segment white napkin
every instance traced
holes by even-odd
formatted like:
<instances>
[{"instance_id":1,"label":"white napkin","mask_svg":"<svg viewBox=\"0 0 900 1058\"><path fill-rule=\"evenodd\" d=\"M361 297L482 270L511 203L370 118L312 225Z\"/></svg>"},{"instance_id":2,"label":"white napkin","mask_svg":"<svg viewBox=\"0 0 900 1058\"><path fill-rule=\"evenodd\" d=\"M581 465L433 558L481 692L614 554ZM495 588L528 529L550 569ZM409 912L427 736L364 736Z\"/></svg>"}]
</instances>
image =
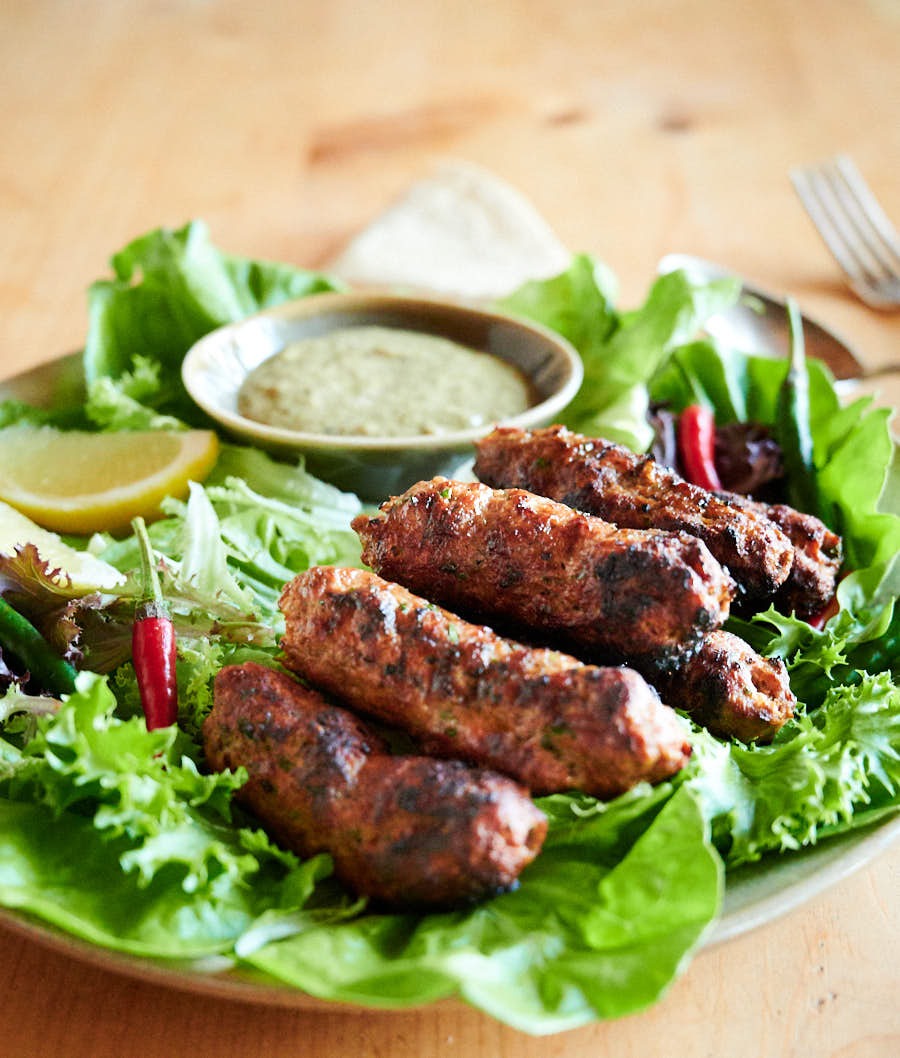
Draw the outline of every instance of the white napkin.
<instances>
[{"instance_id":1,"label":"white napkin","mask_svg":"<svg viewBox=\"0 0 900 1058\"><path fill-rule=\"evenodd\" d=\"M486 298L506 295L526 280L554 275L568 267L571 255L533 206L518 190L482 168L462 161L439 164L433 174L414 183L407 192L362 230L326 268L352 284L403 287L463 298Z\"/></svg>"}]
</instances>

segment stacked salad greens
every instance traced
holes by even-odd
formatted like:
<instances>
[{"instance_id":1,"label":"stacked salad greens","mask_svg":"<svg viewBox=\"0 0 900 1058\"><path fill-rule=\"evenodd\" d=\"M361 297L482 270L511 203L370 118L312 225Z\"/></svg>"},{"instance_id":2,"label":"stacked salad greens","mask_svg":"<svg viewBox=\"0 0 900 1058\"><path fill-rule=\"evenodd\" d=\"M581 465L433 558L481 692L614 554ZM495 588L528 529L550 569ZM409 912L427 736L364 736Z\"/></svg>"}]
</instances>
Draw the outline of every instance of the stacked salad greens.
<instances>
[{"instance_id":1,"label":"stacked salad greens","mask_svg":"<svg viewBox=\"0 0 900 1058\"><path fill-rule=\"evenodd\" d=\"M78 590L52 574L33 547L0 558L0 592L55 644L82 656L76 692L56 702L11 683L0 703L0 903L41 918L94 944L208 971L247 966L321 998L394 1008L454 995L527 1032L548 1033L642 1009L659 998L716 917L729 871L884 819L900 806L900 607L897 613L900 487L887 415L864 398L842 406L826 368L808 363L815 499L830 526L843 535L849 573L839 587L841 610L820 630L771 610L728 625L758 650L784 659L801 707L769 746L720 741L692 724L693 758L680 775L653 788L645 784L606 804L576 792L537 799L551 821L546 844L515 890L465 910L426 914L370 908L335 882L327 854L304 861L275 845L231 798L245 774L206 774L198 731L212 703L212 680L222 665L249 660L279 667L277 598L284 582L313 563L359 564L359 544L348 526L360 503L291 464L276 462L260 451L224 443L213 474L150 528L178 635L179 726L147 732L128 649L139 559L135 538L67 539L130 575L116 594ZM188 347L207 331L264 307L337 286L327 276L222 254L197 222L177 231L157 230L129 244L111 260L115 277L93 284L84 364L87 400L46 410L6 401L0 423L108 431L209 426L182 388L179 367ZM551 326L571 340L584 359L585 384L564 415L567 426L645 450L653 439L646 417L649 401L665 400L676 411L699 400L712 405L718 422L774 422L787 364L701 338L705 320L740 296L736 282L694 285L680 271L656 279L640 309L618 310L611 273L589 256L576 256L565 274L521 288L500 307Z\"/></svg>"}]
</instances>

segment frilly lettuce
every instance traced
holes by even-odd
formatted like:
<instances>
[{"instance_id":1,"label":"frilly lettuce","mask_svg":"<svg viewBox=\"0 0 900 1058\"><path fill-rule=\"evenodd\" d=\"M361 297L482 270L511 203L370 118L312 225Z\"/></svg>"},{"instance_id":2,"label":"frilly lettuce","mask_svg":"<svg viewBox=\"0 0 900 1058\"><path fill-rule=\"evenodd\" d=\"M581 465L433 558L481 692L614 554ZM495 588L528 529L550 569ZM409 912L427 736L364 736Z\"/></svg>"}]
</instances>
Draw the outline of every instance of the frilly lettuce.
<instances>
[{"instance_id":1,"label":"frilly lettuce","mask_svg":"<svg viewBox=\"0 0 900 1058\"><path fill-rule=\"evenodd\" d=\"M766 852L793 850L821 839L838 830L870 823L875 812L896 811L900 803L900 690L886 673L862 676L858 683L832 686L816 711L798 714L778 734L770 746L746 746L722 743L701 730L693 732L694 757L688 785L699 796L712 823L714 838L729 868L757 860Z\"/></svg>"},{"instance_id":2,"label":"frilly lettuce","mask_svg":"<svg viewBox=\"0 0 900 1058\"><path fill-rule=\"evenodd\" d=\"M86 673L79 676L78 689L52 716L38 716L35 736L20 750L4 739L0 767L2 834L0 838L0 898L4 904L32 911L86 939L129 952L185 959L230 951L236 939L265 908L297 909L309 897L323 864L301 864L254 829L233 821L230 796L243 780L241 773L201 774L194 760L190 743L174 727L148 732L142 719L121 720L114 715L116 701L103 678Z\"/></svg>"},{"instance_id":3,"label":"frilly lettuce","mask_svg":"<svg viewBox=\"0 0 900 1058\"><path fill-rule=\"evenodd\" d=\"M192 596L197 610L205 608L225 620L236 620L251 613L278 625L280 618L276 603L284 583L312 564L359 565L360 544L349 523L362 507L357 498L311 476L301 463L279 463L260 451L246 447L223 444L215 467L203 486L193 483L188 503L169 499L164 504L169 516L149 528L153 545L179 573L175 587L187 602ZM95 553L124 572L137 568L137 546L133 536L120 541L105 535L94 542Z\"/></svg>"}]
</instances>

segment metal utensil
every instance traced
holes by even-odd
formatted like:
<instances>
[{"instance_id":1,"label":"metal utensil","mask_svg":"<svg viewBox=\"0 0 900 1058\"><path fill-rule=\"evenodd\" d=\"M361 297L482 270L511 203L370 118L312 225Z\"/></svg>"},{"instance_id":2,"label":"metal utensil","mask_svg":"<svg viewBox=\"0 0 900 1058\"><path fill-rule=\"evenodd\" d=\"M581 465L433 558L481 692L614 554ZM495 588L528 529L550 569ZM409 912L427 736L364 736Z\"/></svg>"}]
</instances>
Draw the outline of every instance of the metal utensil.
<instances>
[{"instance_id":1,"label":"metal utensil","mask_svg":"<svg viewBox=\"0 0 900 1058\"><path fill-rule=\"evenodd\" d=\"M847 155L840 155L817 164L791 169L790 179L808 214L833 255L848 277L851 288L866 304L878 309L900 308L900 237L854 163Z\"/></svg>"},{"instance_id":2,"label":"metal utensil","mask_svg":"<svg viewBox=\"0 0 900 1058\"><path fill-rule=\"evenodd\" d=\"M706 330L714 338L744 351L779 357L790 355L790 335L785 300L775 295L744 283L741 297L731 308L707 321ZM884 369L868 371L860 359L842 339L804 314L803 327L807 354L825 362L838 380L858 379L882 373ZM685 254L670 254L661 258L656 271L661 274L679 269L684 270L692 281L705 283L717 279L734 278L735 274L722 266L706 260Z\"/></svg>"}]
</instances>

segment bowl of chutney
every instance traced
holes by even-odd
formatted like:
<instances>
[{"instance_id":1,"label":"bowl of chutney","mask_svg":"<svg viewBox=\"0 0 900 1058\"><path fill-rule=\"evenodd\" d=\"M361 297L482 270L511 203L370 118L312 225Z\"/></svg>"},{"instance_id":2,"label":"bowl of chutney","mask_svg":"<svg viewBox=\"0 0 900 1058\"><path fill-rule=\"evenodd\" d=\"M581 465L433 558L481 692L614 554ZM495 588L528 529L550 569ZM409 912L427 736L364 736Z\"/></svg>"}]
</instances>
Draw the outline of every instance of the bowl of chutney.
<instances>
[{"instance_id":1,"label":"bowl of chutney","mask_svg":"<svg viewBox=\"0 0 900 1058\"><path fill-rule=\"evenodd\" d=\"M499 424L531 428L551 423L575 395L583 378L582 359L564 338L544 327L508 315L447 300L365 292L319 294L288 302L215 330L199 340L186 355L181 373L190 397L232 437L286 458L303 457L308 471L369 501L402 491L415 481L439 475L451 476L473 456L473 443Z\"/></svg>"}]
</instances>

